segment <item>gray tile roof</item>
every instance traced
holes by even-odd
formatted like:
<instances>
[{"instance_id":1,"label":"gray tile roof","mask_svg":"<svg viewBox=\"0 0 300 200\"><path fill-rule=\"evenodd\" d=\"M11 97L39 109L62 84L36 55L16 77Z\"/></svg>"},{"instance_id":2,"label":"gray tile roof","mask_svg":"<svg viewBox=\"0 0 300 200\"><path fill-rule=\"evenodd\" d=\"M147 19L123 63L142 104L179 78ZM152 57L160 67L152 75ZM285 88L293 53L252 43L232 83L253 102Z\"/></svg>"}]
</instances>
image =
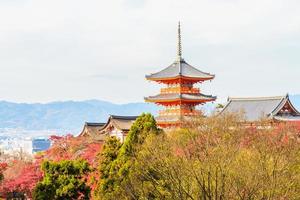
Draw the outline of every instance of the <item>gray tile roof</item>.
<instances>
[{"instance_id":1,"label":"gray tile roof","mask_svg":"<svg viewBox=\"0 0 300 200\"><path fill-rule=\"evenodd\" d=\"M298 115L299 113L293 106L290 101L288 95L285 96L269 97L247 98L228 98L228 101L226 105L221 112L221 114L224 113L229 113L242 112L242 113L247 121L257 121L263 118L274 118L283 107L288 102L294 111L294 115Z\"/></svg>"},{"instance_id":2,"label":"gray tile roof","mask_svg":"<svg viewBox=\"0 0 300 200\"><path fill-rule=\"evenodd\" d=\"M119 129L120 130L124 131L128 131L135 120L136 120L137 116L124 116L110 115L110 116L107 122L106 123L102 123L86 122L82 131L79 135L80 136L89 136L96 137L96 136L103 139L105 138L105 134L103 134L103 130L110 125L112 125Z\"/></svg>"},{"instance_id":3,"label":"gray tile roof","mask_svg":"<svg viewBox=\"0 0 300 200\"><path fill-rule=\"evenodd\" d=\"M96 136L100 134L100 131L102 127L104 127L106 123L98 123L90 122L86 122L81 133L80 132L79 136Z\"/></svg>"},{"instance_id":4,"label":"gray tile roof","mask_svg":"<svg viewBox=\"0 0 300 200\"><path fill-rule=\"evenodd\" d=\"M105 125L107 123L100 123L96 122L98 123L94 122L87 122L86 121L85 126L89 126L93 127L96 126L97 128L97 126L101 127Z\"/></svg>"},{"instance_id":5,"label":"gray tile roof","mask_svg":"<svg viewBox=\"0 0 300 200\"><path fill-rule=\"evenodd\" d=\"M183 59L179 61L176 61L168 67L156 73L150 74L151 75L146 75L146 78L151 80L151 79L170 78L174 78L180 76L182 76L190 78L195 78L208 80L214 78L214 75L204 72L201 71L192 66L187 63L183 60Z\"/></svg>"},{"instance_id":6,"label":"gray tile roof","mask_svg":"<svg viewBox=\"0 0 300 200\"><path fill-rule=\"evenodd\" d=\"M138 116L123 116L111 115L108 120L108 121L105 126L103 126L101 130L107 129L106 128L110 125L112 125L118 129L124 131L128 131Z\"/></svg>"},{"instance_id":7,"label":"gray tile roof","mask_svg":"<svg viewBox=\"0 0 300 200\"><path fill-rule=\"evenodd\" d=\"M124 116L114 115L110 115L111 120L112 119L125 120L137 120L135 119L139 116Z\"/></svg>"},{"instance_id":8,"label":"gray tile roof","mask_svg":"<svg viewBox=\"0 0 300 200\"><path fill-rule=\"evenodd\" d=\"M175 93L171 93L169 94L159 94L155 96L150 96L145 98L146 101L153 101L158 100L156 101L163 100L179 100L177 99L186 100L201 100L212 101L216 99L216 97L211 95L197 94L185 94Z\"/></svg>"}]
</instances>

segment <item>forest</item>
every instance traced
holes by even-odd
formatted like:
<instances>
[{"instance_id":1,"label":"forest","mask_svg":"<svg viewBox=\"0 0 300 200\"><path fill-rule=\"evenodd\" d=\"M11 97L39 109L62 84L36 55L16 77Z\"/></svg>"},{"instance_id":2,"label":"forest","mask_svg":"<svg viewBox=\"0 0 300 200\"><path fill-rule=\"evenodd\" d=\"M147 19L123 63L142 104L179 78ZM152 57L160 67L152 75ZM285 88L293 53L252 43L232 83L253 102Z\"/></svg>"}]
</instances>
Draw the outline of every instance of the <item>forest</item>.
<instances>
[{"instance_id":1,"label":"forest","mask_svg":"<svg viewBox=\"0 0 300 200\"><path fill-rule=\"evenodd\" d=\"M214 115L185 122L182 128L174 130L164 131L158 128L154 117L150 114L142 114L132 126L123 145L114 137L107 137L105 141L99 141L91 137L75 137L71 135L51 137L53 145L48 151L36 154L34 159L25 159L3 160L0 164L0 196L4 199L64 200L73 199L113 200L117 199L138 200L154 199L165 200L256 200L300 199L300 128L297 124L289 123L278 123L274 124L263 120L253 125L242 123L243 116L238 114L222 115Z\"/></svg>"}]
</instances>

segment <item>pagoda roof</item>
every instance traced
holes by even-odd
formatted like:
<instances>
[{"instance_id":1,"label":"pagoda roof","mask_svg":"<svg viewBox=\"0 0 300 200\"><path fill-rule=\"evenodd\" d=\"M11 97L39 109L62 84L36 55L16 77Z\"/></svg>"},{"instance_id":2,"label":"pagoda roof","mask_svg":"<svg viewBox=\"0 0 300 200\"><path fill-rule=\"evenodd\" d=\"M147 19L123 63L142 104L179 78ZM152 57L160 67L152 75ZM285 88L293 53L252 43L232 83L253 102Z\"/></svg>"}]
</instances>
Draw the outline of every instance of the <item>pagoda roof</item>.
<instances>
[{"instance_id":1,"label":"pagoda roof","mask_svg":"<svg viewBox=\"0 0 300 200\"><path fill-rule=\"evenodd\" d=\"M198 81L210 80L214 78L216 76L211 74L201 71L194 67L190 65L182 59L178 60L173 63L168 67L156 73L150 74L151 75L146 75L146 79L151 80L157 81L164 80L169 80L181 78L197 80Z\"/></svg>"},{"instance_id":2,"label":"pagoda roof","mask_svg":"<svg viewBox=\"0 0 300 200\"><path fill-rule=\"evenodd\" d=\"M180 23L179 21L178 26L177 48L177 56L176 61L166 68L156 73L150 74L151 75L146 75L146 79L160 82L173 80L180 79L189 80L195 82L199 82L212 79L216 76L211 74L201 71L187 63L182 57L181 33Z\"/></svg>"},{"instance_id":3,"label":"pagoda roof","mask_svg":"<svg viewBox=\"0 0 300 200\"><path fill-rule=\"evenodd\" d=\"M168 94L161 94L154 96L150 96L145 98L145 101L152 102L160 103L161 102L166 102L179 101L186 100L184 101L199 102L204 102L213 101L217 98L215 96L209 95L205 95L200 93L198 94L189 94L175 93L172 93Z\"/></svg>"},{"instance_id":4,"label":"pagoda roof","mask_svg":"<svg viewBox=\"0 0 300 200\"><path fill-rule=\"evenodd\" d=\"M244 115L246 121L258 121L263 118L269 118L284 121L300 121L300 114L298 110L293 106L290 100L288 95L283 96L268 97L246 98L228 98L228 102L221 112L221 113L227 113L242 112ZM286 113L281 112L286 106L290 108L292 112Z\"/></svg>"}]
</instances>

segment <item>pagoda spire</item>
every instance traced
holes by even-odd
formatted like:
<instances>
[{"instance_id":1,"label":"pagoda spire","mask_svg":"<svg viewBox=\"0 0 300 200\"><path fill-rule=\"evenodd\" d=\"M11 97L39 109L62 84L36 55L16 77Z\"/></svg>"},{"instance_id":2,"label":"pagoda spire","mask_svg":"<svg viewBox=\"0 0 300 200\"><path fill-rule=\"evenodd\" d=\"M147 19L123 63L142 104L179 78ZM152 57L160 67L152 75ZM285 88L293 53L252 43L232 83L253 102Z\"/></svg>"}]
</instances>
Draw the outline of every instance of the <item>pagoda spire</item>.
<instances>
[{"instance_id":1,"label":"pagoda spire","mask_svg":"<svg viewBox=\"0 0 300 200\"><path fill-rule=\"evenodd\" d=\"M185 62L182 56L181 35L181 31L180 22L178 22L177 48L176 57L175 61L170 65L159 72L148 75L147 74L145 79L155 81L164 85L159 94L154 96L145 97L145 101L154 103L160 105L164 107L164 109L160 111L158 117L156 119L158 126L162 128L170 128L183 127L186 120L191 120L196 117L202 117L203 113L197 109L196 105L202 105L208 102L212 102L216 100L216 96L201 94L200 88L194 87L194 84L214 79L214 75L201 71L192 66Z\"/></svg>"},{"instance_id":2,"label":"pagoda spire","mask_svg":"<svg viewBox=\"0 0 300 200\"><path fill-rule=\"evenodd\" d=\"M180 20L178 23L178 29L177 44L177 61L179 62L183 60L182 57L182 51L181 36L181 29Z\"/></svg>"}]
</instances>

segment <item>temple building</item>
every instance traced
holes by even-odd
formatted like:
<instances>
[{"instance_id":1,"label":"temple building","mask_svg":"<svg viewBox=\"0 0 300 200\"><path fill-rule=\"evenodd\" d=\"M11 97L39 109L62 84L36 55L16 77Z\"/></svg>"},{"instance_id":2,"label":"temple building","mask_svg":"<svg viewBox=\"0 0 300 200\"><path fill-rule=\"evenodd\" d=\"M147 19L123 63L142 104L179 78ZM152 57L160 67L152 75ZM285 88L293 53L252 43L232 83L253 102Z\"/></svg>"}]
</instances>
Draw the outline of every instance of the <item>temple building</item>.
<instances>
[{"instance_id":1,"label":"temple building","mask_svg":"<svg viewBox=\"0 0 300 200\"><path fill-rule=\"evenodd\" d=\"M81 133L80 132L79 136L87 136L94 137L100 135L100 130L104 127L106 123L98 123L86 122Z\"/></svg>"},{"instance_id":2,"label":"temple building","mask_svg":"<svg viewBox=\"0 0 300 200\"><path fill-rule=\"evenodd\" d=\"M204 115L200 110L197 110L197 106L202 105L208 102L214 102L217 96L207 95L203 94L199 87L194 87L195 84L200 84L206 81L213 80L215 75L201 71L187 63L182 57L181 34L181 28L179 22L178 27L177 57L175 61L169 66L158 72L146 76L147 80L156 82L163 85L158 95L146 97L144 101L154 103L163 107L163 110L159 111L159 115L155 118L159 127L165 129L180 127L187 121ZM228 98L228 102L220 112L220 114L233 113L237 113L242 112L244 117L243 122L252 124L263 119L270 119L270 123L283 121L292 122L300 122L300 114L292 104L288 95L275 97L243 98ZM138 116L121 116L111 115L106 123L92 123L86 122L84 127L79 136L86 136L95 138L97 140L103 140L108 136L115 136L123 143L132 125Z\"/></svg>"},{"instance_id":3,"label":"temple building","mask_svg":"<svg viewBox=\"0 0 300 200\"><path fill-rule=\"evenodd\" d=\"M300 114L298 110L293 106L289 98L289 94L284 96L270 97L245 98L228 98L228 102L224 107L220 114L231 113L240 113L244 116L244 120L249 123L254 123L259 121L263 119L271 120L273 122L283 122L281 121L290 122L300 122Z\"/></svg>"},{"instance_id":4,"label":"temple building","mask_svg":"<svg viewBox=\"0 0 300 200\"><path fill-rule=\"evenodd\" d=\"M145 98L145 102L151 102L164 107L164 110L160 111L159 115L156 119L158 125L162 128L180 127L184 120L187 120L193 117L200 116L203 114L200 111L196 109L196 105L202 105L208 102L216 101L216 96L202 94L199 88L195 88L194 85L195 84L214 79L214 75L201 71L187 63L182 57L181 36L180 22L178 25L178 35L177 54L177 58L171 65L164 69L154 74L146 75L146 79L152 81L166 85L161 90L159 94L155 96L150 96Z\"/></svg>"},{"instance_id":5,"label":"temple building","mask_svg":"<svg viewBox=\"0 0 300 200\"><path fill-rule=\"evenodd\" d=\"M115 136L116 137L123 143L130 129L130 128L135 121L137 117L138 116L121 116L111 115L108 120L106 124L100 130L100 134L103 135Z\"/></svg>"},{"instance_id":6,"label":"temple building","mask_svg":"<svg viewBox=\"0 0 300 200\"><path fill-rule=\"evenodd\" d=\"M123 143L128 133L131 126L134 122L136 120L137 116L124 116L110 115L107 122L105 123L96 123L86 122L82 131L79 135L80 138L80 136L91 137L96 140L104 140L108 136L114 136L118 138Z\"/></svg>"}]
</instances>

